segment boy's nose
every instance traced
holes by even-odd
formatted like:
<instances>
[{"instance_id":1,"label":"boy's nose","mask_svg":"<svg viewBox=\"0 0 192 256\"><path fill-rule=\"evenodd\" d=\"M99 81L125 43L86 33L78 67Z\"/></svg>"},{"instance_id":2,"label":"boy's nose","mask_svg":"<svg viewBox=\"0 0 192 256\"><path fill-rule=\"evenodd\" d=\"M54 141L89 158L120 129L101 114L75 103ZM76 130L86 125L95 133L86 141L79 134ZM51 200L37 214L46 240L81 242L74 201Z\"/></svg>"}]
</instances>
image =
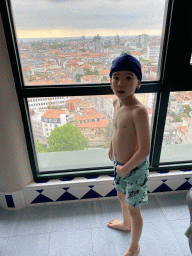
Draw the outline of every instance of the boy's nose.
<instances>
[{"instance_id":1,"label":"boy's nose","mask_svg":"<svg viewBox=\"0 0 192 256\"><path fill-rule=\"evenodd\" d=\"M123 80L119 81L118 86L121 86L119 87L124 86L125 82L126 81L121 81Z\"/></svg>"}]
</instances>

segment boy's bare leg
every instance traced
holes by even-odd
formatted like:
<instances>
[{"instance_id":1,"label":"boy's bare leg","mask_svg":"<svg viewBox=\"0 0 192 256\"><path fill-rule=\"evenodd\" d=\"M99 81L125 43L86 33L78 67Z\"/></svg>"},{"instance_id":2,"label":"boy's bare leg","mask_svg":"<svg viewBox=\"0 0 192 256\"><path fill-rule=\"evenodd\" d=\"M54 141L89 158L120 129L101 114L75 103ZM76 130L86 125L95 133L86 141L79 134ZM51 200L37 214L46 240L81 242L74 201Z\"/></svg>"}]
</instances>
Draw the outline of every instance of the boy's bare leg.
<instances>
[{"instance_id":1,"label":"boy's bare leg","mask_svg":"<svg viewBox=\"0 0 192 256\"><path fill-rule=\"evenodd\" d=\"M125 194L121 192L117 191L117 194L120 200L123 216L123 222L116 219L113 220L108 223L108 226L115 229L120 229L122 230L131 231L131 217L129 213L128 205L125 201Z\"/></svg>"},{"instance_id":2,"label":"boy's bare leg","mask_svg":"<svg viewBox=\"0 0 192 256\"><path fill-rule=\"evenodd\" d=\"M140 249L139 245L139 241L141 236L143 225L143 219L141 213L141 206L135 208L132 206L128 205L128 207L132 222L131 223L132 236L130 245L128 251L122 256L137 256L139 253Z\"/></svg>"}]
</instances>

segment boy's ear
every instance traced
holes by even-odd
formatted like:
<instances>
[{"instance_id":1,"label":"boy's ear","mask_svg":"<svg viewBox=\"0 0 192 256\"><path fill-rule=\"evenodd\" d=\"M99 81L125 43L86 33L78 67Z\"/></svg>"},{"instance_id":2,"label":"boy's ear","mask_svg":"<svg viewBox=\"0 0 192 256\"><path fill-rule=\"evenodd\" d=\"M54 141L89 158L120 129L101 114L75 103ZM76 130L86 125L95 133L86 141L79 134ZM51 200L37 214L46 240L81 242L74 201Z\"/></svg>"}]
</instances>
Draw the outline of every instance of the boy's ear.
<instances>
[{"instance_id":1,"label":"boy's ear","mask_svg":"<svg viewBox=\"0 0 192 256\"><path fill-rule=\"evenodd\" d=\"M141 81L138 80L138 87L137 85L138 89L139 89L141 85Z\"/></svg>"},{"instance_id":2,"label":"boy's ear","mask_svg":"<svg viewBox=\"0 0 192 256\"><path fill-rule=\"evenodd\" d=\"M112 79L110 77L110 84L111 86L112 84ZM112 87L110 86L111 88L112 90Z\"/></svg>"}]
</instances>

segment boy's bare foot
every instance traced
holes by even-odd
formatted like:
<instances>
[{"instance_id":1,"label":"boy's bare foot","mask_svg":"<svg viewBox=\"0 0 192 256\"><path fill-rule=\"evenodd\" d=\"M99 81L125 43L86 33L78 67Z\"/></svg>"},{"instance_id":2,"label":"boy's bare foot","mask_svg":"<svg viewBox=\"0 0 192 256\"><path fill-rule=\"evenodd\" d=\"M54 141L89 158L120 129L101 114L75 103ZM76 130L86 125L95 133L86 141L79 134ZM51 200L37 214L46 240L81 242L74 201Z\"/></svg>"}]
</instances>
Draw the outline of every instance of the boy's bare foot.
<instances>
[{"instance_id":1,"label":"boy's bare foot","mask_svg":"<svg viewBox=\"0 0 192 256\"><path fill-rule=\"evenodd\" d=\"M123 222L116 219L113 220L108 223L108 227L116 229L118 229L126 231L131 231L131 226L125 226Z\"/></svg>"},{"instance_id":2,"label":"boy's bare foot","mask_svg":"<svg viewBox=\"0 0 192 256\"><path fill-rule=\"evenodd\" d=\"M137 256L138 255L140 251L140 247L138 246L139 247L135 250L129 250L128 248L128 251L122 256Z\"/></svg>"}]
</instances>

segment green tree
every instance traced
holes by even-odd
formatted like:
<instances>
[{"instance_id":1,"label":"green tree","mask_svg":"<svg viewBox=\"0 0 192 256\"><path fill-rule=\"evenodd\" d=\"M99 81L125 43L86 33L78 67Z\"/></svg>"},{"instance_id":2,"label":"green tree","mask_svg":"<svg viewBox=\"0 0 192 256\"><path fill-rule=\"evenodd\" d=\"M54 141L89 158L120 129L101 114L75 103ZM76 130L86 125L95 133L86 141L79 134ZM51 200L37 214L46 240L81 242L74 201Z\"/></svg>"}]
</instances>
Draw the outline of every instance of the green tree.
<instances>
[{"instance_id":1,"label":"green tree","mask_svg":"<svg viewBox=\"0 0 192 256\"><path fill-rule=\"evenodd\" d=\"M41 141L37 140L35 142L37 153L42 153L47 152L47 149L42 145L44 144L39 142Z\"/></svg>"},{"instance_id":2,"label":"green tree","mask_svg":"<svg viewBox=\"0 0 192 256\"><path fill-rule=\"evenodd\" d=\"M65 125L58 127L55 128L51 133L47 142L49 146L49 150L50 152L67 151L79 150L83 150L89 146L89 139L84 136L81 132L79 128L74 126L71 124L65 124Z\"/></svg>"},{"instance_id":3,"label":"green tree","mask_svg":"<svg viewBox=\"0 0 192 256\"><path fill-rule=\"evenodd\" d=\"M98 75L99 74L98 70L92 71L88 68L84 68L85 74L83 75Z\"/></svg>"},{"instance_id":4,"label":"green tree","mask_svg":"<svg viewBox=\"0 0 192 256\"><path fill-rule=\"evenodd\" d=\"M129 54L130 56L131 54L131 52L129 51L122 51L120 55L120 56L124 54L125 53Z\"/></svg>"},{"instance_id":5,"label":"green tree","mask_svg":"<svg viewBox=\"0 0 192 256\"><path fill-rule=\"evenodd\" d=\"M105 81L107 81L108 80L106 76L104 76L102 80Z\"/></svg>"},{"instance_id":6,"label":"green tree","mask_svg":"<svg viewBox=\"0 0 192 256\"><path fill-rule=\"evenodd\" d=\"M80 82L81 80L81 76L84 76L80 74L76 74L75 77L77 82Z\"/></svg>"},{"instance_id":7,"label":"green tree","mask_svg":"<svg viewBox=\"0 0 192 256\"><path fill-rule=\"evenodd\" d=\"M108 148L110 147L110 145L113 133L113 123L111 122L107 125L105 135L105 146L103 147Z\"/></svg>"},{"instance_id":8,"label":"green tree","mask_svg":"<svg viewBox=\"0 0 192 256\"><path fill-rule=\"evenodd\" d=\"M84 52L86 52L86 49L84 48L80 48L79 51Z\"/></svg>"}]
</instances>

